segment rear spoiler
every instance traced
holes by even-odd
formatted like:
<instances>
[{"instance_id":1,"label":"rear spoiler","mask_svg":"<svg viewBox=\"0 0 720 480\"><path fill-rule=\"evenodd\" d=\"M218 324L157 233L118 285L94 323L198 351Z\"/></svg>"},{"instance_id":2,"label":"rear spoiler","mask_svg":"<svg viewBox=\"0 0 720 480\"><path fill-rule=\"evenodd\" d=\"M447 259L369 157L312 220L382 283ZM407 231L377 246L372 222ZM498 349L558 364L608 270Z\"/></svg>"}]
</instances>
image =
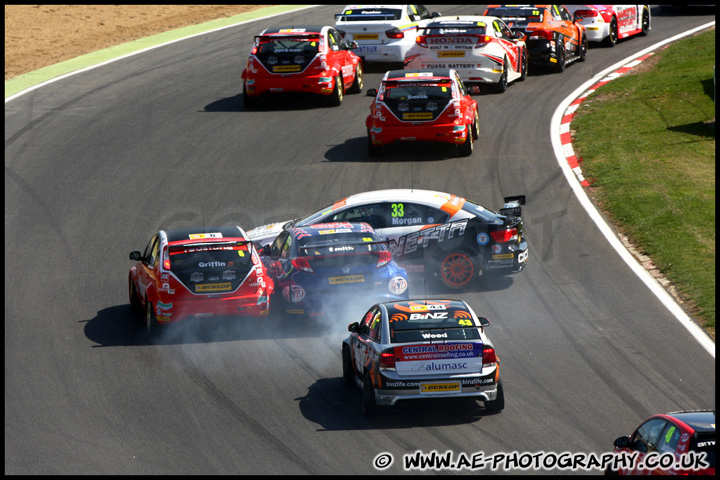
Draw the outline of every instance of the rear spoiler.
<instances>
[{"instance_id":1,"label":"rear spoiler","mask_svg":"<svg viewBox=\"0 0 720 480\"><path fill-rule=\"evenodd\" d=\"M518 196L512 196L504 197L504 205L499 211L500 215L519 217L521 216L521 205L525 205L526 201L526 195L520 195Z\"/></svg>"},{"instance_id":2,"label":"rear spoiler","mask_svg":"<svg viewBox=\"0 0 720 480\"><path fill-rule=\"evenodd\" d=\"M387 20L392 20L395 18L395 14L389 13L382 14L384 13L372 14L357 15L342 13L338 13L340 14L335 14L336 21L341 19L339 17L348 17L352 16L357 17L370 17L374 20L378 19Z\"/></svg>"}]
</instances>

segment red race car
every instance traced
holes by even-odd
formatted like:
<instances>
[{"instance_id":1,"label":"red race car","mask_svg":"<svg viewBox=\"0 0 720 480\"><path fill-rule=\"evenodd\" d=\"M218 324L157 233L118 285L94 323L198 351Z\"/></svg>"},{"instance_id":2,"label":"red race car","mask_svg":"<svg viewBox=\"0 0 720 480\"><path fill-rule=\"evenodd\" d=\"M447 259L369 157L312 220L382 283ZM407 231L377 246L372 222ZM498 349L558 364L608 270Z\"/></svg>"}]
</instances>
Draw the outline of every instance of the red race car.
<instances>
[{"instance_id":1,"label":"red race car","mask_svg":"<svg viewBox=\"0 0 720 480\"><path fill-rule=\"evenodd\" d=\"M244 105L248 107L258 106L260 95L285 92L315 94L324 96L330 106L339 106L342 102L345 93L360 93L363 87L363 71L361 59L352 50L357 48L357 42L347 43L333 26L294 26L283 28L268 28L255 37L255 42L248 59L247 66L242 72Z\"/></svg>"},{"instance_id":2,"label":"red race car","mask_svg":"<svg viewBox=\"0 0 720 480\"><path fill-rule=\"evenodd\" d=\"M474 142L479 136L479 119L477 102L470 96L455 69L443 68L441 69L421 69L395 70L386 72L378 90L372 89L368 90L367 95L376 97L370 107L371 112L366 121L368 137L368 155L373 156L380 154L384 145L402 142L443 142L457 145L459 155L468 157L472 154Z\"/></svg>"},{"instance_id":3,"label":"red race car","mask_svg":"<svg viewBox=\"0 0 720 480\"><path fill-rule=\"evenodd\" d=\"M144 312L146 329L152 334L158 326L167 325L184 319L217 316L263 316L269 313L271 295L274 291L274 285L250 240L239 226L189 228L157 232L151 239L143 252L133 250L128 257L137 262L129 271L129 296L131 308L139 313Z\"/></svg>"}]
</instances>

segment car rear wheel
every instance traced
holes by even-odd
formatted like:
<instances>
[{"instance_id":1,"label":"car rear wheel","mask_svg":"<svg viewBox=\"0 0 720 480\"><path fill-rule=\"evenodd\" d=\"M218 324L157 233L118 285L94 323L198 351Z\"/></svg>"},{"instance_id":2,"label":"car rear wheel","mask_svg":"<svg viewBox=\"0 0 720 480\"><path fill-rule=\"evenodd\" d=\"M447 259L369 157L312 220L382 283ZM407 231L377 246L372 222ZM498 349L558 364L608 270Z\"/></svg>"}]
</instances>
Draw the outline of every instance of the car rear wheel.
<instances>
[{"instance_id":1,"label":"car rear wheel","mask_svg":"<svg viewBox=\"0 0 720 480\"><path fill-rule=\"evenodd\" d=\"M129 293L131 310L135 313L142 315L143 310L142 305L138 296L136 288L134 283L131 277L129 277L129 288L130 292Z\"/></svg>"},{"instance_id":2,"label":"car rear wheel","mask_svg":"<svg viewBox=\"0 0 720 480\"><path fill-rule=\"evenodd\" d=\"M145 332L149 343L154 341L158 333L159 325L156 316L154 307L152 303L148 300L146 300L145 328Z\"/></svg>"},{"instance_id":3,"label":"car rear wheel","mask_svg":"<svg viewBox=\"0 0 720 480\"><path fill-rule=\"evenodd\" d=\"M467 286L477 275L477 268L476 263L472 256L467 252L463 250L456 250L444 256L440 263L440 277L443 283L450 288L457 289Z\"/></svg>"},{"instance_id":4,"label":"car rear wheel","mask_svg":"<svg viewBox=\"0 0 720 480\"><path fill-rule=\"evenodd\" d=\"M586 60L586 56L588 51L588 43L587 39L585 35L582 35L581 40L581 42L579 46L579 57L578 61L580 62L584 62Z\"/></svg>"},{"instance_id":5,"label":"car rear wheel","mask_svg":"<svg viewBox=\"0 0 720 480\"><path fill-rule=\"evenodd\" d=\"M503 72L499 80L495 86L495 91L498 93L503 93L507 90L508 84L508 63L506 58L504 64Z\"/></svg>"},{"instance_id":6,"label":"car rear wheel","mask_svg":"<svg viewBox=\"0 0 720 480\"><path fill-rule=\"evenodd\" d=\"M247 94L246 88L246 84L244 81L243 86L243 102L245 106L245 107L252 108L258 106L259 102L259 100L257 96L251 96Z\"/></svg>"},{"instance_id":7,"label":"car rear wheel","mask_svg":"<svg viewBox=\"0 0 720 480\"><path fill-rule=\"evenodd\" d=\"M379 156L382 152L383 146L381 145L377 145L373 144L371 135L369 129L367 134L368 150L368 156L373 157Z\"/></svg>"},{"instance_id":8,"label":"car rear wheel","mask_svg":"<svg viewBox=\"0 0 720 480\"><path fill-rule=\"evenodd\" d=\"M557 42L556 51L556 58L557 62L553 70L557 73L562 73L565 69L566 56L565 47L563 42Z\"/></svg>"},{"instance_id":9,"label":"car rear wheel","mask_svg":"<svg viewBox=\"0 0 720 480\"><path fill-rule=\"evenodd\" d=\"M374 390L372 384L369 372L366 372L363 379L362 396L362 407L364 415L371 416L377 413L377 407Z\"/></svg>"},{"instance_id":10,"label":"car rear wheel","mask_svg":"<svg viewBox=\"0 0 720 480\"><path fill-rule=\"evenodd\" d=\"M472 133L473 131L473 140L477 140L479 137L480 132L479 127L479 115L477 109L476 109L474 113L474 117L473 128Z\"/></svg>"},{"instance_id":11,"label":"car rear wheel","mask_svg":"<svg viewBox=\"0 0 720 480\"><path fill-rule=\"evenodd\" d=\"M485 410L489 413L497 413L503 410L505 406L504 392L501 379L499 380L497 386L497 395L496 400L485 403Z\"/></svg>"},{"instance_id":12,"label":"car rear wheel","mask_svg":"<svg viewBox=\"0 0 720 480\"><path fill-rule=\"evenodd\" d=\"M526 79L528 71L528 58L526 50L523 49L522 54L521 75L518 81L523 81Z\"/></svg>"},{"instance_id":13,"label":"car rear wheel","mask_svg":"<svg viewBox=\"0 0 720 480\"><path fill-rule=\"evenodd\" d=\"M642 18L642 29L640 33L640 35L645 36L647 35L650 28L650 24L649 13L647 9L643 9Z\"/></svg>"},{"instance_id":14,"label":"car rear wheel","mask_svg":"<svg viewBox=\"0 0 720 480\"><path fill-rule=\"evenodd\" d=\"M355 75L355 79L352 86L348 91L348 93L356 94L357 93L361 93L364 85L362 64L359 63L356 68Z\"/></svg>"},{"instance_id":15,"label":"car rear wheel","mask_svg":"<svg viewBox=\"0 0 720 480\"><path fill-rule=\"evenodd\" d=\"M355 375L352 364L348 348L343 344L342 357L342 365L343 369L342 371L343 381L344 385L349 387L355 384Z\"/></svg>"},{"instance_id":16,"label":"car rear wheel","mask_svg":"<svg viewBox=\"0 0 720 480\"><path fill-rule=\"evenodd\" d=\"M465 157L469 156L472 154L474 146L473 134L471 130L471 125L466 125L466 140L462 144L458 145L458 152L460 156Z\"/></svg>"},{"instance_id":17,"label":"car rear wheel","mask_svg":"<svg viewBox=\"0 0 720 480\"><path fill-rule=\"evenodd\" d=\"M335 107L341 105L344 98L344 93L342 76L338 75L335 79L335 86L331 94L328 99L329 106Z\"/></svg>"},{"instance_id":18,"label":"car rear wheel","mask_svg":"<svg viewBox=\"0 0 720 480\"><path fill-rule=\"evenodd\" d=\"M609 28L609 32L608 36L604 39L603 44L609 47L613 47L617 44L618 36L617 21L615 17L613 17L610 22Z\"/></svg>"}]
</instances>

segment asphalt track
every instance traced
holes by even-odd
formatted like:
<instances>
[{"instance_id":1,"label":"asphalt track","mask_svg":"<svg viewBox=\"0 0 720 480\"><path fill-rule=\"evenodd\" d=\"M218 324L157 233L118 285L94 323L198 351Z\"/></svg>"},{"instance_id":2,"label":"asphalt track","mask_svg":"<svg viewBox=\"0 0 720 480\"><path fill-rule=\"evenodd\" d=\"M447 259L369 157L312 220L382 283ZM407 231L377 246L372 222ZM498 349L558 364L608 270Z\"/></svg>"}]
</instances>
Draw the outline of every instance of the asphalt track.
<instances>
[{"instance_id":1,"label":"asphalt track","mask_svg":"<svg viewBox=\"0 0 720 480\"><path fill-rule=\"evenodd\" d=\"M339 108L317 108L307 101L279 102L251 111L242 106L240 74L253 36L268 25L332 23L337 7L323 6L199 35L63 78L5 103L5 474L308 474L375 473L373 458L386 451L396 460L385 472L402 473L402 455L421 452L608 452L614 440L654 412L715 407L715 361L613 250L576 198L554 156L549 127L553 113L564 98L597 73L655 43L715 19L711 16L664 16L653 8L653 28L648 36L621 41L615 48L591 48L586 62L573 64L562 74L534 73L502 95L478 95L483 120L476 150L470 158L456 158L451 148L399 148L371 161L366 155L364 120L371 99L350 94ZM530 248L530 265L521 274L450 295L464 298L492 322L490 333L501 357L507 409L495 416L464 404L421 404L366 420L360 412L359 391L344 389L340 377L340 344L350 320L341 314L322 322L283 322L275 318L188 326L171 333L157 345L141 344L131 319L127 296L128 252L143 248L157 228L238 223L246 228L297 216L355 192L392 187L428 188L455 193L498 208L504 195L526 194L529 200L523 211ZM478 12L479 6L428 6L445 14ZM427 290L413 284L413 295L448 296L432 282ZM366 73L366 89L378 85L381 70Z\"/></svg>"}]
</instances>

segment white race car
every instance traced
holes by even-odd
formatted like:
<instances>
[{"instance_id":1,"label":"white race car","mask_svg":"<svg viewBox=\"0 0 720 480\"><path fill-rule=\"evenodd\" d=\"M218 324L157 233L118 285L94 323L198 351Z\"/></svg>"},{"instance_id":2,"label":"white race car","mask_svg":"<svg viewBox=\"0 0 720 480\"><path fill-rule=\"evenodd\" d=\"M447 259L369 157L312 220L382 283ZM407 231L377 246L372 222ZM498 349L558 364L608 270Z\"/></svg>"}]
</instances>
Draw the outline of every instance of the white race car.
<instances>
[{"instance_id":1,"label":"white race car","mask_svg":"<svg viewBox=\"0 0 720 480\"><path fill-rule=\"evenodd\" d=\"M566 5L566 7L585 28L588 42L601 42L607 46L613 47L618 40L637 34L646 35L650 29L651 18L649 5Z\"/></svg>"},{"instance_id":2,"label":"white race car","mask_svg":"<svg viewBox=\"0 0 720 480\"><path fill-rule=\"evenodd\" d=\"M505 91L509 82L525 80L527 74L528 56L527 48L521 33L514 33L500 18L489 16L464 15L438 17L418 32L416 43L405 56L404 64L407 69L448 68L455 69L465 84L473 91L473 86L480 84L490 84L500 93Z\"/></svg>"},{"instance_id":3,"label":"white race car","mask_svg":"<svg viewBox=\"0 0 720 480\"><path fill-rule=\"evenodd\" d=\"M422 5L347 5L341 14L336 14L336 22L335 27L343 36L347 42L356 41L359 47L353 51L362 58L364 62L389 62L402 63L408 50L414 45L417 29L426 25L432 18L441 15L436 12L431 13Z\"/></svg>"}]
</instances>

